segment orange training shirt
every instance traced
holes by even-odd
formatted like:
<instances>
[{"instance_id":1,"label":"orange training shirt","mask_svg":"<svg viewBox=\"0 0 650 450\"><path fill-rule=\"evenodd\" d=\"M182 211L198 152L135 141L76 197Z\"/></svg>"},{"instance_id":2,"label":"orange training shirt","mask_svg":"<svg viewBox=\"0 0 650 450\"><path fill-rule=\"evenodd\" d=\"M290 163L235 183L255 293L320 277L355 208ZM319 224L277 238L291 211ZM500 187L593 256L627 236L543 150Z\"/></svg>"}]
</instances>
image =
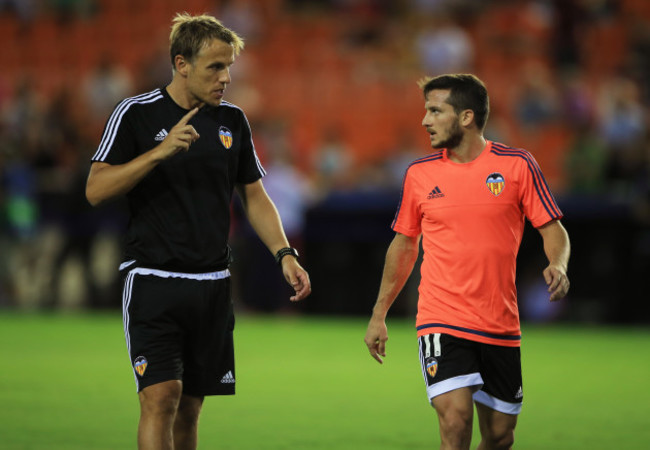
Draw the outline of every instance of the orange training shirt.
<instances>
[{"instance_id":1,"label":"orange training shirt","mask_svg":"<svg viewBox=\"0 0 650 450\"><path fill-rule=\"evenodd\" d=\"M449 160L445 149L414 161L406 171L399 206L391 228L396 232L415 238L422 232L423 257L416 324L419 336L432 333L445 333L466 339L496 345L515 347L520 345L520 327L515 283L516 259L523 233L525 217L537 228L562 216L537 163L529 152L488 141L486 147L474 161L462 165Z\"/></svg>"}]
</instances>

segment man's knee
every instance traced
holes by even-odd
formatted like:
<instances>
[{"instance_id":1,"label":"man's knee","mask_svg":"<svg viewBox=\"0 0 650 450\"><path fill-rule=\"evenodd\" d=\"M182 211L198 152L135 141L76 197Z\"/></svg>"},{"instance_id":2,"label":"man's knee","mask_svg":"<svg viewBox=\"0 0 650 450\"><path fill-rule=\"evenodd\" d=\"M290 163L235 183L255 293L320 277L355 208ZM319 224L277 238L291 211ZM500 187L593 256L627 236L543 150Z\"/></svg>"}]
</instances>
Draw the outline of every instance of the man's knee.
<instances>
[{"instance_id":1,"label":"man's knee","mask_svg":"<svg viewBox=\"0 0 650 450\"><path fill-rule=\"evenodd\" d=\"M197 397L185 395L182 395L178 406L176 419L177 423L189 426L197 425L203 402L203 397Z\"/></svg>"},{"instance_id":2,"label":"man's knee","mask_svg":"<svg viewBox=\"0 0 650 450\"><path fill-rule=\"evenodd\" d=\"M447 404L443 407L439 404L436 408L432 401L432 405L436 409L438 417L441 443L441 448L458 448L460 449L469 448L471 440L473 423L473 409L458 404L454 405Z\"/></svg>"},{"instance_id":3,"label":"man's knee","mask_svg":"<svg viewBox=\"0 0 650 450\"><path fill-rule=\"evenodd\" d=\"M512 447L514 443L514 433L517 422L518 416L498 412L487 407L477 402L477 409L479 413L479 424L482 438L483 448L490 449L508 449Z\"/></svg>"},{"instance_id":4,"label":"man's knee","mask_svg":"<svg viewBox=\"0 0 650 450\"><path fill-rule=\"evenodd\" d=\"M473 411L462 408L444 408L446 409L438 408L437 412L441 428L442 428L445 433L458 434L471 433L473 422Z\"/></svg>"},{"instance_id":5,"label":"man's knee","mask_svg":"<svg viewBox=\"0 0 650 450\"><path fill-rule=\"evenodd\" d=\"M152 385L147 387L140 392L139 396L142 414L151 414L168 416L173 417L176 415L178 409L181 396L182 388L181 381L173 380Z\"/></svg>"},{"instance_id":6,"label":"man's knee","mask_svg":"<svg viewBox=\"0 0 650 450\"><path fill-rule=\"evenodd\" d=\"M513 446L514 442L514 427L510 428L506 428L492 429L485 430L482 434L483 434L482 439L486 444L486 448L498 450L503 449L509 449Z\"/></svg>"}]
</instances>

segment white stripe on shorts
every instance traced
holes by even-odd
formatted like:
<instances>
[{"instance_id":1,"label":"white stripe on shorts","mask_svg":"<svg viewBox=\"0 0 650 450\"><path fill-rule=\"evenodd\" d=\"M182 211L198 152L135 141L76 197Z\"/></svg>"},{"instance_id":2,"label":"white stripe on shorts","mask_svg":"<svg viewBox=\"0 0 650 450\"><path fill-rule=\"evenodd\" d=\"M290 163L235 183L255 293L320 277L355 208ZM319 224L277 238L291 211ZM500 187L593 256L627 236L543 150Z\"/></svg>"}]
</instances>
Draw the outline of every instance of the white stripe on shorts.
<instances>
[{"instance_id":1,"label":"white stripe on shorts","mask_svg":"<svg viewBox=\"0 0 650 450\"><path fill-rule=\"evenodd\" d=\"M437 357L441 356L441 342L440 344L441 337L441 333L436 333L432 336L434 336L434 356Z\"/></svg>"},{"instance_id":2,"label":"white stripe on shorts","mask_svg":"<svg viewBox=\"0 0 650 450\"><path fill-rule=\"evenodd\" d=\"M479 390L473 394L473 398L475 402L480 403L490 408L505 414L516 415L520 414L522 406L522 403L510 403L496 398L492 396L481 390Z\"/></svg>"},{"instance_id":3,"label":"white stripe on shorts","mask_svg":"<svg viewBox=\"0 0 650 450\"><path fill-rule=\"evenodd\" d=\"M133 359L131 354L131 350L129 330L129 323L130 319L129 314L129 308L131 297L134 274L130 273L126 276L124 284L122 304L123 312L123 323L126 343L129 356L129 364L133 364ZM132 367L136 385L136 392L139 391L139 381L134 368Z\"/></svg>"},{"instance_id":4,"label":"white stripe on shorts","mask_svg":"<svg viewBox=\"0 0 650 450\"><path fill-rule=\"evenodd\" d=\"M483 380L480 374L476 372L447 379L433 384L427 387L427 395L430 402L435 397L440 395L460 388L477 386L480 389L483 385Z\"/></svg>"},{"instance_id":5,"label":"white stripe on shorts","mask_svg":"<svg viewBox=\"0 0 650 450\"><path fill-rule=\"evenodd\" d=\"M140 267L136 267L128 272L129 274L146 275L151 275L163 278L178 278L198 280L218 280L227 278L231 275L228 269L220 271L203 273L190 273L176 272ZM136 262L134 261L127 261L129 262L122 263L119 268L121 270L130 266Z\"/></svg>"}]
</instances>

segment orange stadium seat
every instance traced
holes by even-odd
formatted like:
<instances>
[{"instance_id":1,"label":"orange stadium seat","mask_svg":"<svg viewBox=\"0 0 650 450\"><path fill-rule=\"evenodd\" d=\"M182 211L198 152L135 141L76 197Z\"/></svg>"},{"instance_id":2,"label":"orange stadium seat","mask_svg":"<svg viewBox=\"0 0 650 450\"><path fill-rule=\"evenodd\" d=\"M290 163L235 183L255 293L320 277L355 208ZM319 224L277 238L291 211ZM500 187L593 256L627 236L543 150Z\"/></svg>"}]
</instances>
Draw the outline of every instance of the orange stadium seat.
<instances>
[{"instance_id":1,"label":"orange stadium seat","mask_svg":"<svg viewBox=\"0 0 650 450\"><path fill-rule=\"evenodd\" d=\"M627 47L625 27L625 23L606 23L604 24L597 24L587 29L585 33L581 45L584 59L585 71L592 73L609 73L622 67L626 53L625 50Z\"/></svg>"},{"instance_id":2,"label":"orange stadium seat","mask_svg":"<svg viewBox=\"0 0 650 450\"><path fill-rule=\"evenodd\" d=\"M290 14L281 0L274 0L260 6L260 14L264 19L262 37L247 49L247 56L254 59L254 68L246 76L259 91L264 115L278 115L290 120L297 140L306 147L315 148L328 126L339 127L360 159L371 158L400 144L401 129L419 131L422 111L421 95L415 84L401 78L396 85L386 82L357 81L353 80L356 61L367 56L363 51L347 49L341 44L337 15ZM15 79L25 72L33 74L46 92L52 92L60 85L76 82L95 66L105 52L137 76L142 65L156 48L166 44L171 19L176 12L187 11L192 13L217 12L221 3L209 0L99 0L100 6L97 16L84 20L72 20L62 29L52 17L40 16L30 31L19 37L20 45L12 45L5 49L5 79ZM521 14L513 3L486 9L480 20L467 23L475 46L475 71L489 86L493 110L501 111L507 122L512 123L510 109L514 74L512 61L533 60L543 65L552 64L546 50L547 30L520 23L516 27L510 26ZM584 36L586 71L591 80L597 80L622 64L627 43L622 21L608 25L589 26ZM552 129L535 138L522 136L521 145L538 154L538 148L551 149L538 156L552 180L559 178L558 162L566 148L568 134L566 130ZM0 14L0 37L15 43L19 25L14 16ZM650 2L646 0L621 0L622 12L650 18ZM523 50L513 43L523 34L535 37L535 46ZM388 100L400 102L402 108L408 108L408 114L394 115Z\"/></svg>"}]
</instances>

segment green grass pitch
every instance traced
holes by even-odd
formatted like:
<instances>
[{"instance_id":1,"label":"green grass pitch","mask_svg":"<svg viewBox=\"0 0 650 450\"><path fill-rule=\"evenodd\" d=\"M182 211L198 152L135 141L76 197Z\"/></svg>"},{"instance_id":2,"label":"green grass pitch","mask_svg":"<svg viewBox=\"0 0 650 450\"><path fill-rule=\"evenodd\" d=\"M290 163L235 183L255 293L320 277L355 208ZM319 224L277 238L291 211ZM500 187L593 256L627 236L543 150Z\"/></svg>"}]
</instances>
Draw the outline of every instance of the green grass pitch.
<instances>
[{"instance_id":1,"label":"green grass pitch","mask_svg":"<svg viewBox=\"0 0 650 450\"><path fill-rule=\"evenodd\" d=\"M437 422L433 409L427 404L417 353L415 333L410 320L389 319L388 357L382 367L369 357L363 341L367 320L354 318L256 317L241 315L236 325L237 396L207 398L201 418L199 449L429 449L438 447ZM138 407L133 378L128 362L119 313L27 314L0 311L0 449L134 449ZM516 433L516 449L650 449L650 395L647 388L650 377L650 329L637 328L566 326L524 327L523 354L525 402ZM473 448L478 444L478 435L474 433Z\"/></svg>"}]
</instances>

